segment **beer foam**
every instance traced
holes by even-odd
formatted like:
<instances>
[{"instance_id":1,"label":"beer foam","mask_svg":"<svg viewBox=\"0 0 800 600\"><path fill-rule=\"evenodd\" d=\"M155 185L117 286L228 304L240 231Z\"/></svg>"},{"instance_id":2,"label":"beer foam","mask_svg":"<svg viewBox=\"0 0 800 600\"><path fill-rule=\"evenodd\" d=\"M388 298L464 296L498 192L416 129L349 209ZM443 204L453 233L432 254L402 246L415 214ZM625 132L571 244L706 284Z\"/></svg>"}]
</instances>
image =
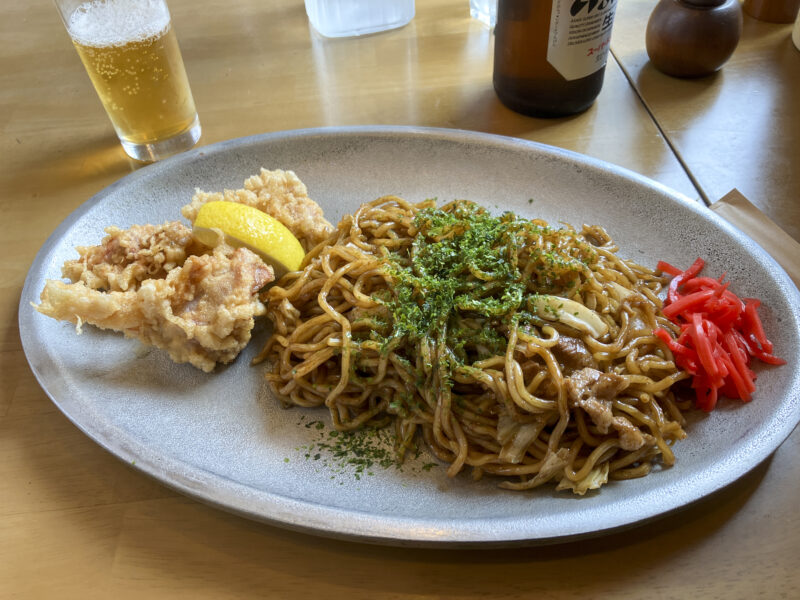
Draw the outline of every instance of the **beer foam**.
<instances>
[{"instance_id":1,"label":"beer foam","mask_svg":"<svg viewBox=\"0 0 800 600\"><path fill-rule=\"evenodd\" d=\"M93 0L82 4L69 16L67 28L72 39L81 45L97 47L119 46L156 37L168 28L170 17L166 4L163 0Z\"/></svg>"}]
</instances>

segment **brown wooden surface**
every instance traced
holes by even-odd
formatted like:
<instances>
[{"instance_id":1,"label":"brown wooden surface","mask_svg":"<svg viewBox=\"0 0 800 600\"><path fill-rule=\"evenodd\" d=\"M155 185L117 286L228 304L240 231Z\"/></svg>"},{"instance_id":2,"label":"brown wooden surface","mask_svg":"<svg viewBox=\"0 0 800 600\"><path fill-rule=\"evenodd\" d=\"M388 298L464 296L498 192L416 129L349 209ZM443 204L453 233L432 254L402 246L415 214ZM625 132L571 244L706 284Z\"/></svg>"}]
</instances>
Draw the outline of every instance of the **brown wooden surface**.
<instances>
[{"instance_id":1,"label":"brown wooden surface","mask_svg":"<svg viewBox=\"0 0 800 600\"><path fill-rule=\"evenodd\" d=\"M17 311L23 279L37 250L57 224L88 197L140 166L125 158L50 1L37 0L0 6L0 66L0 209L2 213L0 301L0 598L226 598L259 596L279 598L550 598L715 598L794 597L799 588L800 520L796 507L800 478L800 437L796 432L767 463L724 491L680 513L634 529L595 540L535 549L455 551L373 547L297 534L238 518L179 496L104 452L67 420L46 397L29 370L19 342ZM201 144L268 131L329 125L408 124L461 128L517 136L583 152L632 169L694 197L700 197L658 128L662 127L706 195L714 199L736 186L795 237L800 229L797 187L797 116L783 107L797 100L800 53L787 54L788 27L746 24L744 42L722 74L708 81L684 82L659 77L643 61L643 24L653 2L632 0L620 3L613 48L658 122L653 121L617 63L609 63L605 86L595 106L579 117L548 121L517 116L498 104L491 87L491 35L468 17L467 0L418 0L415 21L401 30L360 39L326 40L310 34L301 0L241 0L230 5L204 0L171 0L172 12L204 130Z\"/></svg>"},{"instance_id":2,"label":"brown wooden surface","mask_svg":"<svg viewBox=\"0 0 800 600\"><path fill-rule=\"evenodd\" d=\"M695 178L703 195L712 203L735 187L796 239L800 241L800 156L797 151L800 129L800 54L791 41L792 25L765 23L744 14L742 37L730 60L714 75L696 79L676 79L660 73L649 62L645 47L645 30L654 0L628 0L619 4L612 44L614 52L664 133Z\"/></svg>"}]
</instances>

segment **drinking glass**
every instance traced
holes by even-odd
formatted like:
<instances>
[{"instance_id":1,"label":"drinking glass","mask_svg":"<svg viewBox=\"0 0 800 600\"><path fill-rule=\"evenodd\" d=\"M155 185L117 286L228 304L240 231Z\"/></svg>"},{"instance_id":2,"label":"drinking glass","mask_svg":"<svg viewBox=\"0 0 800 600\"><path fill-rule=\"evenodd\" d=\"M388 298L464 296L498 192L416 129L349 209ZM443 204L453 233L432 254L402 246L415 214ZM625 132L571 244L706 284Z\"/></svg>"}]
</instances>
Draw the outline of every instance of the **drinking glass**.
<instances>
[{"instance_id":1,"label":"drinking glass","mask_svg":"<svg viewBox=\"0 0 800 600\"><path fill-rule=\"evenodd\" d=\"M132 158L143 161L155 161L191 148L200 137L201 128L168 8L164 0L54 0L67 30L125 151Z\"/></svg>"},{"instance_id":2,"label":"drinking glass","mask_svg":"<svg viewBox=\"0 0 800 600\"><path fill-rule=\"evenodd\" d=\"M415 14L415 0L305 0L306 11L310 21L315 30L325 37L345 37L365 35L402 27L411 21Z\"/></svg>"},{"instance_id":3,"label":"drinking glass","mask_svg":"<svg viewBox=\"0 0 800 600\"><path fill-rule=\"evenodd\" d=\"M493 29L496 23L497 7L497 0L470 0L470 13L471 17L479 21L491 29Z\"/></svg>"}]
</instances>

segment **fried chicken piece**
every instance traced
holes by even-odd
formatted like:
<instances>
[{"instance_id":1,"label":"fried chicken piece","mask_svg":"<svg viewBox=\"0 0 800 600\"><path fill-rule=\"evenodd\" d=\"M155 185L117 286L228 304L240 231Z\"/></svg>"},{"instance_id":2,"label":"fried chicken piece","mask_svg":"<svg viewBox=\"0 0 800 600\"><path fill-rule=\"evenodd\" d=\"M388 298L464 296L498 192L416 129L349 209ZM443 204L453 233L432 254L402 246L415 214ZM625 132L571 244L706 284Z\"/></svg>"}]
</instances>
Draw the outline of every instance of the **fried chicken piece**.
<instances>
[{"instance_id":1,"label":"fried chicken piece","mask_svg":"<svg viewBox=\"0 0 800 600\"><path fill-rule=\"evenodd\" d=\"M249 341L255 317L264 314L265 309L258 297L259 290L274 279L274 271L250 250L233 248L224 242L211 250L193 238L191 229L176 220L159 225L135 225L126 230L109 226L101 243L96 246L78 247L79 259L65 261L61 273L74 283L48 280L41 295L41 304L34 308L47 316L76 323L78 333L83 323L123 332L127 336L166 350L175 362L188 362L205 371L211 371L217 363L230 363ZM328 236L334 229L323 215L321 208L308 197L305 185L290 171L269 171L262 169L260 174L246 179L243 189L221 193L206 193L198 190L189 205L183 207L182 214L193 222L202 203L214 200L236 201L254 207L276 218L289 228L307 251Z\"/></svg>"},{"instance_id":2,"label":"fried chicken piece","mask_svg":"<svg viewBox=\"0 0 800 600\"><path fill-rule=\"evenodd\" d=\"M159 225L134 225L126 231L113 226L105 229L107 235L98 246L77 247L80 258L64 262L61 274L73 282L81 282L91 289L114 291L135 290L144 279L163 278L173 269L183 264L188 255L199 253L200 246L192 239L192 230L176 220Z\"/></svg>"},{"instance_id":3,"label":"fried chicken piece","mask_svg":"<svg viewBox=\"0 0 800 600\"><path fill-rule=\"evenodd\" d=\"M76 324L79 332L82 323L89 323L103 329L111 329L165 350L176 363L188 362L207 372L212 371L216 363L230 363L250 340L255 317L264 314L265 308L258 298L258 290L274 279L273 270L251 251L243 248L235 249L223 243L216 247L211 254L188 256L183 264L170 269L164 278L144 279L137 290L103 292L92 288L83 281L70 284L48 279L41 295L41 305L34 307L41 313L56 319L69 321Z\"/></svg>"},{"instance_id":4,"label":"fried chicken piece","mask_svg":"<svg viewBox=\"0 0 800 600\"><path fill-rule=\"evenodd\" d=\"M260 173L245 180L243 189L208 193L197 189L190 203L181 209L182 215L193 223L201 206L210 201L226 201L242 203L260 210L279 220L297 237L306 252L326 239L335 229L324 217L323 212L319 205L308 197L306 187L292 171L275 170L271 171L262 168Z\"/></svg>"}]
</instances>

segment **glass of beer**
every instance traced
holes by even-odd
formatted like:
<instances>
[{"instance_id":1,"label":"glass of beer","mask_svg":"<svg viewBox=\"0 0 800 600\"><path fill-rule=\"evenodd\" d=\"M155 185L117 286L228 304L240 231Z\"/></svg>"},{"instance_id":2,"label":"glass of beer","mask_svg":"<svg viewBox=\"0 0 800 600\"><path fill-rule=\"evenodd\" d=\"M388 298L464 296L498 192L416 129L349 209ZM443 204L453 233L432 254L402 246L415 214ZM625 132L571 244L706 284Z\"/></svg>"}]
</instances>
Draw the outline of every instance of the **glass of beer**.
<instances>
[{"instance_id":1,"label":"glass of beer","mask_svg":"<svg viewBox=\"0 0 800 600\"><path fill-rule=\"evenodd\" d=\"M151 162L191 148L200 137L201 128L168 8L164 0L54 0L74 45L113 125L126 153L134 159Z\"/></svg>"}]
</instances>

